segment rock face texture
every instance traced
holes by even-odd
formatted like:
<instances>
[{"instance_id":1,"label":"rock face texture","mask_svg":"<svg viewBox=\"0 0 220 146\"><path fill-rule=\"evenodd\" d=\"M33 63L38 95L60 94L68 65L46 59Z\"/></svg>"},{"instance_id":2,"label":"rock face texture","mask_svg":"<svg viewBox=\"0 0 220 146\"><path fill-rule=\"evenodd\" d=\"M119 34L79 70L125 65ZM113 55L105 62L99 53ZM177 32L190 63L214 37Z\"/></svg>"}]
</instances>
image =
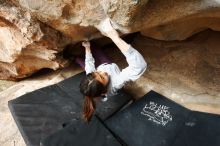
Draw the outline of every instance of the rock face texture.
<instances>
[{"instance_id":1,"label":"rock face texture","mask_svg":"<svg viewBox=\"0 0 220 146\"><path fill-rule=\"evenodd\" d=\"M133 31L132 28L134 24L138 19L141 14L143 7L147 4L148 0L58 0L54 1L46 0L37 0L39 1L31 0L12 0L16 5L21 7L29 11L34 15L41 21L46 23L52 27L62 32L66 35L71 37L74 41L78 41L86 38L90 39L100 37L100 33L93 26L96 25L103 19L107 17L111 18L115 24L117 23L116 27L123 31L123 30L128 33Z\"/></svg>"},{"instance_id":2,"label":"rock face texture","mask_svg":"<svg viewBox=\"0 0 220 146\"><path fill-rule=\"evenodd\" d=\"M107 17L111 18L114 27L124 34L126 34L140 31L142 35L161 40L171 41L172 40L184 40L194 34L209 28L216 31L220 31L220 2L216 0L168 0L164 1L160 0L77 0L57 0L53 1L49 0L9 0L10 4L6 5L4 0L0 0L0 79L9 79L22 78L42 68L49 68L56 69L63 65L63 60L55 54L62 51L64 47L69 41L66 37L70 38L72 43L74 44L85 39L93 39L102 37L100 33L95 27L100 21ZM34 65L31 61L35 61Z\"/></svg>"},{"instance_id":3,"label":"rock face texture","mask_svg":"<svg viewBox=\"0 0 220 146\"><path fill-rule=\"evenodd\" d=\"M40 20L46 23L56 29L71 37L76 41L86 38L90 38L91 39L97 37L97 31L93 26L106 17L110 17L114 24L114 26L124 33L130 33L138 31L141 31L143 35L162 40L183 40L194 34L199 32L208 28L219 31L220 29L220 2L216 0L188 0L184 1L178 0L168 0L164 1L160 0L154 0L150 1L146 0L73 0L58 0L54 1L46 0L12 0L15 4L30 11Z\"/></svg>"},{"instance_id":4,"label":"rock face texture","mask_svg":"<svg viewBox=\"0 0 220 146\"><path fill-rule=\"evenodd\" d=\"M194 34L209 28L216 31L220 31L220 1L216 0L183 0L185 1L177 0L168 0L164 1L158 0L153 0L148 3L145 8L145 12L142 21L141 25L142 25L141 31L143 35L151 37L156 39L163 40L183 40L193 35Z\"/></svg>"},{"instance_id":5,"label":"rock face texture","mask_svg":"<svg viewBox=\"0 0 220 146\"><path fill-rule=\"evenodd\" d=\"M68 39L66 39L57 31L47 26L36 20L32 19L30 13L21 10L17 7L12 6L8 4L2 3L0 6L0 68L0 79L13 79L26 77L26 76L43 68L47 68L56 69L60 67L65 61L56 54L63 49L64 45L68 43Z\"/></svg>"}]
</instances>

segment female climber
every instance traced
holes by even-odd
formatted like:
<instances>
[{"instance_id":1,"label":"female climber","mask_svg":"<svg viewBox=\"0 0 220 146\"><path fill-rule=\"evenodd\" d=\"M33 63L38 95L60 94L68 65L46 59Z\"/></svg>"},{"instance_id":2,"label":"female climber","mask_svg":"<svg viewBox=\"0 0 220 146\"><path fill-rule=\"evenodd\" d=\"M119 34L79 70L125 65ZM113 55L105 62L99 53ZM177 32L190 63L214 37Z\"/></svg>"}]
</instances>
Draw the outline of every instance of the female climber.
<instances>
[{"instance_id":1,"label":"female climber","mask_svg":"<svg viewBox=\"0 0 220 146\"><path fill-rule=\"evenodd\" d=\"M121 39L117 31L112 27L111 22L109 18L107 18L98 25L97 27L103 35L107 36L113 41L123 54L126 58L128 66L121 71L118 66L114 63L110 63L107 61L95 68L95 61L92 55L89 42L83 42L82 44L85 48L85 65L86 77L81 81L80 86L80 91L85 97L83 109L83 118L88 122L91 118L95 109L95 104L94 99L101 96L109 97L118 93L116 92L124 86L126 82L130 81L134 81L137 79L145 72L147 65L142 55L130 45L125 42L125 41Z\"/></svg>"}]
</instances>

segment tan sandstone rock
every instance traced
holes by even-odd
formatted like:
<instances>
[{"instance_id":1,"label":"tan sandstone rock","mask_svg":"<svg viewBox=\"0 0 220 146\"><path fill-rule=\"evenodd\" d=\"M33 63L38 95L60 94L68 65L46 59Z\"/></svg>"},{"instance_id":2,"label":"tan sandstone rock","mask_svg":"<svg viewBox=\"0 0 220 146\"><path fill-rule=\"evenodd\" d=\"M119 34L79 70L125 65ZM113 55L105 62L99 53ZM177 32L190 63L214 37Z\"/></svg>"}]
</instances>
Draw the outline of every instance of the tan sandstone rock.
<instances>
[{"instance_id":1,"label":"tan sandstone rock","mask_svg":"<svg viewBox=\"0 0 220 146\"><path fill-rule=\"evenodd\" d=\"M210 28L217 31L220 31L220 2L215 0L208 0L200 1L188 0L184 1L178 0L169 0L165 1L159 0L153 0L151 1L145 0L62 0L50 1L52 0L10 0L16 7L8 8L1 4L0 26L1 26L0 32L1 42L0 40L1 53L0 57L1 65L2 66L0 72L4 74L4 78L24 77L28 74L36 71L42 68L48 68L57 69L61 65L57 61L56 53L62 51L63 47L56 47L61 44L59 33L50 28L35 20L32 18L36 18L42 22L61 32L66 36L71 38L73 44L86 39L90 40L96 38L101 37L100 33L94 26L106 17L110 17L113 22L114 27L126 34L139 31L146 36L161 40L183 40L200 31ZM26 63L31 61L30 60L36 61L36 65ZM19 7L28 12L19 12L18 6ZM43 32L42 29L48 29L50 32ZM46 36L50 35L50 39L44 40Z\"/></svg>"},{"instance_id":2,"label":"tan sandstone rock","mask_svg":"<svg viewBox=\"0 0 220 146\"><path fill-rule=\"evenodd\" d=\"M110 0L112 1L104 0L100 1L92 0L85 1L79 0L74 1L70 0L58 0L54 1L44 0L10 0L14 3L7 4L4 2L0 2L0 38L1 36L0 45L0 79L14 79L23 78L43 68L57 69L67 62L56 54L62 51L64 47L69 41L62 36L59 32L55 31L55 29L72 38L72 43L75 43L85 39L92 39L102 36L94 26L98 24L103 19L109 16L118 23L117 27L123 26L120 28L124 30L124 26L130 29L133 23L133 19L140 11L141 6L148 2L146 0L140 1L124 1ZM51 26L51 28L42 23L44 23ZM34 16L39 20L34 20ZM126 30L127 32L131 31Z\"/></svg>"},{"instance_id":3,"label":"tan sandstone rock","mask_svg":"<svg viewBox=\"0 0 220 146\"><path fill-rule=\"evenodd\" d=\"M32 19L30 13L21 10L17 7L5 3L1 3L0 6L0 68L0 79L13 79L22 78L35 72L43 68L47 68L56 69L63 65L63 63L66 61L57 55L57 53L62 51L64 47L69 41L65 38L58 32L36 20Z\"/></svg>"},{"instance_id":4,"label":"tan sandstone rock","mask_svg":"<svg viewBox=\"0 0 220 146\"><path fill-rule=\"evenodd\" d=\"M146 36L161 40L183 40L197 33L209 28L213 30L220 31L220 2L216 0L187 0L183 1L179 0L168 0L164 1L160 0L153 0L148 3L143 12L143 17L142 22L139 26L141 25L141 33Z\"/></svg>"},{"instance_id":5,"label":"tan sandstone rock","mask_svg":"<svg viewBox=\"0 0 220 146\"><path fill-rule=\"evenodd\" d=\"M132 28L134 24L140 20L136 19L139 18L142 9L146 4L149 0L98 0L100 1L94 0L58 0L54 1L46 0L37 0L39 1L31 0L13 0L14 3L32 12L32 14L36 16L39 20L44 22L56 29L71 37L72 37L73 41L77 41L85 39L92 39L98 37L100 37L100 33L93 26L96 25L102 20L107 17L110 17L113 21L116 27L122 31L128 33L133 32Z\"/></svg>"},{"instance_id":6,"label":"tan sandstone rock","mask_svg":"<svg viewBox=\"0 0 220 146\"><path fill-rule=\"evenodd\" d=\"M184 1L178 0L153 0L148 2L148 0L73 0L58 0L54 1L46 0L11 0L16 4L32 12L40 20L48 24L54 28L73 38L73 40L78 41L87 38L95 38L100 36L96 29L93 26L106 17L110 17L112 20L115 27L124 33L130 33L140 31L143 35L162 40L183 40L199 32L208 28L219 31L220 29L220 14L220 2L216 0L188 0Z\"/></svg>"}]
</instances>

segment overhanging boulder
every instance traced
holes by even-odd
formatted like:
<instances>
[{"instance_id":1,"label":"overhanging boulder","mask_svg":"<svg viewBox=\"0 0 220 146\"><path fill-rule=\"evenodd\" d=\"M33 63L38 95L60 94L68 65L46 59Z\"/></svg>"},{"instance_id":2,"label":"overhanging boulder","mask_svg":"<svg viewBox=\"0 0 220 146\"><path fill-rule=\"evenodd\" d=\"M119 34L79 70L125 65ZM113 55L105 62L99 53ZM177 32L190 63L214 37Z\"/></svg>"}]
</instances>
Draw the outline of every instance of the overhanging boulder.
<instances>
[{"instance_id":1,"label":"overhanging boulder","mask_svg":"<svg viewBox=\"0 0 220 146\"><path fill-rule=\"evenodd\" d=\"M22 78L27 76L43 68L47 68L56 69L68 62L61 57L57 53L61 52L66 44L71 42L59 32L32 18L29 12L23 11L18 8L8 4L4 3L0 5L0 68L0 79L12 79Z\"/></svg>"},{"instance_id":2,"label":"overhanging boulder","mask_svg":"<svg viewBox=\"0 0 220 146\"><path fill-rule=\"evenodd\" d=\"M87 38L93 38L100 37L100 34L93 26L97 24L106 17L110 17L117 29L124 33L130 33L140 31L143 35L162 40L183 40L199 32L208 28L219 31L220 29L220 2L213 0L208 0L204 1L200 0L195 1L191 0L182 1L180 0L168 0L164 1L160 0L153 0L151 1L145 0L85 0L87 1L77 0L72 1L68 0L65 1L61 0L52 1L46 0L40 0L36 1L32 0L13 0L13 2L29 11L36 16L39 20L44 22L56 29L73 38L73 40L78 41Z\"/></svg>"}]
</instances>

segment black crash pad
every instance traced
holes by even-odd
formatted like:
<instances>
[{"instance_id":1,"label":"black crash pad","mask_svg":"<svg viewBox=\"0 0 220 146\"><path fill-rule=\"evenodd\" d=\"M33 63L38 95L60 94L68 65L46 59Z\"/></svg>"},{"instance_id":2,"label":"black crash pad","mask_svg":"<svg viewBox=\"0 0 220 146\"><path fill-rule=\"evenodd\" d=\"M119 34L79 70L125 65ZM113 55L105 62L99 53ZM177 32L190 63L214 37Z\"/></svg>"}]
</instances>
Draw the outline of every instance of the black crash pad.
<instances>
[{"instance_id":1,"label":"black crash pad","mask_svg":"<svg viewBox=\"0 0 220 146\"><path fill-rule=\"evenodd\" d=\"M220 116L211 114L192 111L183 107L159 94L153 91L151 91L139 100L130 105L129 107L116 114L105 122L107 126L114 134L122 139L126 143L130 146L209 146L220 146Z\"/></svg>"},{"instance_id":2,"label":"black crash pad","mask_svg":"<svg viewBox=\"0 0 220 146\"><path fill-rule=\"evenodd\" d=\"M63 126L67 124L81 119L81 113L83 101L83 97L79 90L79 86L81 79L85 76L85 72L78 74L63 81L54 85L42 88L24 95L20 97L10 101L8 104L13 117L25 141L28 146L39 146L40 141L50 135L63 128ZM131 100L131 96L130 96L122 91L120 91L118 95L110 97L107 101L104 102L100 101L97 105L96 115L99 116L100 119L105 120L113 114L119 110Z\"/></svg>"},{"instance_id":3,"label":"black crash pad","mask_svg":"<svg viewBox=\"0 0 220 146\"><path fill-rule=\"evenodd\" d=\"M198 112L193 111L195 112L191 112L185 122L181 130L177 136L172 146L220 146L220 116L218 115L206 113Z\"/></svg>"},{"instance_id":4,"label":"black crash pad","mask_svg":"<svg viewBox=\"0 0 220 146\"><path fill-rule=\"evenodd\" d=\"M41 142L41 146L122 146L120 143L113 135L102 123L96 116L94 116L89 124L81 121L77 121L73 122L67 126L63 129L48 137Z\"/></svg>"}]
</instances>

